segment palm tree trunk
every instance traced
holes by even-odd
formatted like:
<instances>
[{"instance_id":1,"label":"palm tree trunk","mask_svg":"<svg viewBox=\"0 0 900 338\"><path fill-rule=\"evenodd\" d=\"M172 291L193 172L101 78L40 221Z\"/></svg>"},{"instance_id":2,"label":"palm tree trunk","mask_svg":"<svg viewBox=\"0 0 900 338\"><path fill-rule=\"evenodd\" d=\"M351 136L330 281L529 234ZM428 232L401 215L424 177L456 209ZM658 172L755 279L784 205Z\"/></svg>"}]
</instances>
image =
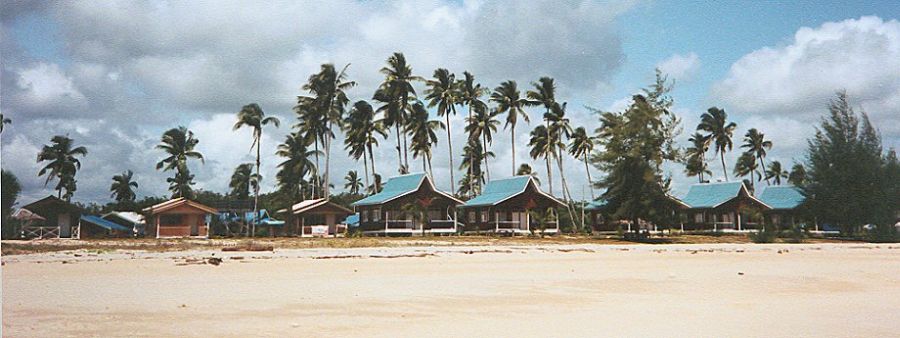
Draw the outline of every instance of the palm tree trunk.
<instances>
[{"instance_id":1,"label":"palm tree trunk","mask_svg":"<svg viewBox=\"0 0 900 338\"><path fill-rule=\"evenodd\" d=\"M484 166L487 180L489 181L491 180L490 175L489 164L488 159L489 155L487 138L486 139L486 134L483 130L482 134L483 144L483 152Z\"/></svg>"},{"instance_id":2,"label":"palm tree trunk","mask_svg":"<svg viewBox=\"0 0 900 338\"><path fill-rule=\"evenodd\" d=\"M552 170L549 158L550 154L544 154L546 167L547 169L547 180L549 188L549 193L552 197L553 195L552 174Z\"/></svg>"},{"instance_id":3,"label":"palm tree trunk","mask_svg":"<svg viewBox=\"0 0 900 338\"><path fill-rule=\"evenodd\" d=\"M427 156L428 167L432 180L434 180L432 162L432 157L429 153Z\"/></svg>"},{"instance_id":4,"label":"palm tree trunk","mask_svg":"<svg viewBox=\"0 0 900 338\"><path fill-rule=\"evenodd\" d=\"M372 168L372 172L373 184L375 180L375 177L377 174L376 170L374 157L372 148L371 143L367 145L369 155Z\"/></svg>"},{"instance_id":5,"label":"palm tree trunk","mask_svg":"<svg viewBox=\"0 0 900 338\"><path fill-rule=\"evenodd\" d=\"M512 171L511 175L514 176L516 175L516 162L515 157L516 153L515 148L516 143L515 140L515 124L511 124L511 139L512 161Z\"/></svg>"},{"instance_id":6,"label":"palm tree trunk","mask_svg":"<svg viewBox=\"0 0 900 338\"><path fill-rule=\"evenodd\" d=\"M254 216L253 231L250 237L255 237L255 228L258 221L258 214L259 216L258 208L258 204L260 181L260 147L261 137L257 137L257 143L256 141L257 149L256 164L257 182L254 189L255 196L254 201ZM259 135L261 136L261 131Z\"/></svg>"},{"instance_id":7,"label":"palm tree trunk","mask_svg":"<svg viewBox=\"0 0 900 338\"><path fill-rule=\"evenodd\" d=\"M316 163L316 170L314 174L314 186L312 190L312 197L314 200L317 196L317 190L321 189L321 181L319 176L320 171L319 150L318 146L319 142L314 140L314 144Z\"/></svg>"},{"instance_id":8,"label":"palm tree trunk","mask_svg":"<svg viewBox=\"0 0 900 338\"><path fill-rule=\"evenodd\" d=\"M723 169L723 172L727 183L729 181L727 173L727 170L724 158L724 151L720 151L720 157Z\"/></svg>"},{"instance_id":9,"label":"palm tree trunk","mask_svg":"<svg viewBox=\"0 0 900 338\"><path fill-rule=\"evenodd\" d=\"M398 161L398 172L403 175L403 162L401 150L400 132L399 129L399 123L398 121L395 125L395 129L397 141Z\"/></svg>"},{"instance_id":10,"label":"palm tree trunk","mask_svg":"<svg viewBox=\"0 0 900 338\"><path fill-rule=\"evenodd\" d=\"M468 181L469 187L469 191L468 193L470 196L473 195L476 181L473 177L473 171L474 163L470 163L468 167L468 175L469 179ZM468 106L468 116L467 123L472 123L472 108L471 103ZM471 138L468 139L471 141Z\"/></svg>"},{"instance_id":11,"label":"palm tree trunk","mask_svg":"<svg viewBox=\"0 0 900 338\"><path fill-rule=\"evenodd\" d=\"M762 166L763 177L765 178L767 185L771 185L769 179L768 175L766 175L766 168L765 164L764 159L762 156L758 156L760 162Z\"/></svg>"},{"instance_id":12,"label":"palm tree trunk","mask_svg":"<svg viewBox=\"0 0 900 338\"><path fill-rule=\"evenodd\" d=\"M330 151L331 141L330 136L327 134L323 136L325 140L325 160L326 168L324 174L324 182L325 180L324 189L324 193L326 200L330 199L330 189L329 185L330 181ZM328 127L328 133L330 133L332 126L329 120Z\"/></svg>"},{"instance_id":13,"label":"palm tree trunk","mask_svg":"<svg viewBox=\"0 0 900 338\"><path fill-rule=\"evenodd\" d=\"M588 161L587 152L583 155L585 167L588 180L588 184L591 192L591 195L592 201L596 199L592 181L588 163Z\"/></svg>"},{"instance_id":14,"label":"palm tree trunk","mask_svg":"<svg viewBox=\"0 0 900 338\"><path fill-rule=\"evenodd\" d=\"M365 178L365 182L367 188L369 185L369 173L368 160L366 155L364 152L363 156L364 164Z\"/></svg>"},{"instance_id":15,"label":"palm tree trunk","mask_svg":"<svg viewBox=\"0 0 900 338\"><path fill-rule=\"evenodd\" d=\"M567 210L570 216L570 220L577 226L576 217L574 211L574 209L571 204L572 199L571 194L568 188L566 179L564 174L563 163L561 156L558 152L556 156L560 174L561 180L563 188L563 196L565 200L566 204ZM573 229L574 231L578 229Z\"/></svg>"},{"instance_id":16,"label":"palm tree trunk","mask_svg":"<svg viewBox=\"0 0 900 338\"><path fill-rule=\"evenodd\" d=\"M449 166L451 186L451 194L456 194L455 185L454 171L453 158L451 132L451 127L449 117L449 112L445 116L447 124L447 137L448 141L449 161ZM453 110L455 111L455 107Z\"/></svg>"}]
</instances>

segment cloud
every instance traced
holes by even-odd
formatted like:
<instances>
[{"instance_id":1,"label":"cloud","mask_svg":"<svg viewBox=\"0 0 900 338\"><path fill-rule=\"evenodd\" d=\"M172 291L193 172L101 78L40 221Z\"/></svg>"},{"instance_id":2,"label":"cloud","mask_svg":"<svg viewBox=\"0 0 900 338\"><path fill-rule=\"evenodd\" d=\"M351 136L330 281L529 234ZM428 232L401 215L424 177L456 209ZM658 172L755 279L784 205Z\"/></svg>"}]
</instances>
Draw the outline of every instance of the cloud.
<instances>
[{"instance_id":1,"label":"cloud","mask_svg":"<svg viewBox=\"0 0 900 338\"><path fill-rule=\"evenodd\" d=\"M829 22L815 28L806 27L800 28L787 45L762 48L745 55L732 65L727 76L713 87L712 95L723 103L729 111L761 117L781 117L807 123L814 122L826 112L828 102L837 90L847 90L853 104L868 112L873 120L887 137L900 137L900 45L900 23L896 20L886 21L877 17L863 17L837 22ZM808 127L806 136L813 130Z\"/></svg>"},{"instance_id":2,"label":"cloud","mask_svg":"<svg viewBox=\"0 0 900 338\"><path fill-rule=\"evenodd\" d=\"M693 52L686 55L675 54L664 60L658 63L656 67L671 78L680 81L686 81L691 79L692 77L700 67L701 63L697 54Z\"/></svg>"},{"instance_id":3,"label":"cloud","mask_svg":"<svg viewBox=\"0 0 900 338\"><path fill-rule=\"evenodd\" d=\"M57 111L71 109L82 109L86 104L86 98L75 86L71 78L62 72L56 64L39 63L30 67L16 70L15 88L10 90L13 95L9 99L22 110L33 116L42 116L47 111Z\"/></svg>"}]
</instances>

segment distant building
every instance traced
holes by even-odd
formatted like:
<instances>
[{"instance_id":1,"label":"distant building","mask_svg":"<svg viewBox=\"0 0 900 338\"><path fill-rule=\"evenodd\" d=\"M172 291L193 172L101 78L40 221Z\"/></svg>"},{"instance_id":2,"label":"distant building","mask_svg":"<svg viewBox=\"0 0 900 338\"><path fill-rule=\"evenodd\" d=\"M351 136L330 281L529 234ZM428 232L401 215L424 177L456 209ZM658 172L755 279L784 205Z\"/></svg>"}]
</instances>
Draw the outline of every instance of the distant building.
<instances>
[{"instance_id":1,"label":"distant building","mask_svg":"<svg viewBox=\"0 0 900 338\"><path fill-rule=\"evenodd\" d=\"M764 213L771 210L770 206L753 196L742 182L727 182L723 183L705 183L692 185L685 197L681 200L690 207L681 211L685 215L684 226L685 230L741 230L758 229L760 224L756 221L761 219Z\"/></svg>"},{"instance_id":2,"label":"distant building","mask_svg":"<svg viewBox=\"0 0 900 338\"><path fill-rule=\"evenodd\" d=\"M318 199L305 200L290 207L290 221L292 226L299 230L301 237L323 236L336 236L345 234L347 229L345 224L343 223L349 215L354 214L352 210L323 198ZM282 209L279 213L288 211Z\"/></svg>"},{"instance_id":3,"label":"distant building","mask_svg":"<svg viewBox=\"0 0 900 338\"><path fill-rule=\"evenodd\" d=\"M531 233L532 229L536 230L540 227L544 227L544 233L557 233L559 229L558 221L553 218L556 212L548 211L557 208L562 208L566 206L563 202L540 190L533 177L525 175L490 181L485 186L481 194L466 202L461 208L465 214L466 231L523 234ZM542 215L541 219L532 219L531 212L536 212Z\"/></svg>"},{"instance_id":4,"label":"distant building","mask_svg":"<svg viewBox=\"0 0 900 338\"><path fill-rule=\"evenodd\" d=\"M798 209L805 199L799 189L793 186L787 185L779 185L777 186L768 186L759 194L759 200L772 208L765 212L768 222L781 228L789 227L801 221Z\"/></svg>"},{"instance_id":5,"label":"distant building","mask_svg":"<svg viewBox=\"0 0 900 338\"><path fill-rule=\"evenodd\" d=\"M79 207L54 196L50 196L31 203L22 207L11 216L22 222L22 234L24 238L79 238L79 225L82 211Z\"/></svg>"},{"instance_id":6,"label":"distant building","mask_svg":"<svg viewBox=\"0 0 900 338\"><path fill-rule=\"evenodd\" d=\"M385 183L381 192L371 195L351 204L360 215L359 228L364 234L379 235L409 235L425 233L440 234L457 233L456 207L464 203L448 193L438 190L431 179L425 173L416 173L392 177ZM417 221L416 213L424 213L427 217L422 221Z\"/></svg>"},{"instance_id":7,"label":"distant building","mask_svg":"<svg viewBox=\"0 0 900 338\"><path fill-rule=\"evenodd\" d=\"M184 237L199 237L208 238L209 232L209 216L217 214L217 210L213 208L194 201L183 198L176 198L144 209L143 211L147 216L147 233L159 238Z\"/></svg>"}]
</instances>

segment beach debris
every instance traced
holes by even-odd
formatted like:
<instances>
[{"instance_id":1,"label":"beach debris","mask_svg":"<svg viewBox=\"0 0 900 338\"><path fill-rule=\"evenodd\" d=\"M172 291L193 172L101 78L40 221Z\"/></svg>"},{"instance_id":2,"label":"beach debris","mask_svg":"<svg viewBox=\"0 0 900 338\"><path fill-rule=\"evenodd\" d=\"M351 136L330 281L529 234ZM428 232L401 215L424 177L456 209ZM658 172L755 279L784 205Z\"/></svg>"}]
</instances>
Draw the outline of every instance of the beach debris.
<instances>
[{"instance_id":1,"label":"beach debris","mask_svg":"<svg viewBox=\"0 0 900 338\"><path fill-rule=\"evenodd\" d=\"M229 246L221 248L223 252L248 251L274 251L274 246L270 244L262 244L253 242L249 242L242 245Z\"/></svg>"},{"instance_id":2,"label":"beach debris","mask_svg":"<svg viewBox=\"0 0 900 338\"><path fill-rule=\"evenodd\" d=\"M182 308L186 308L188 306L186 304L182 304L178 307Z\"/></svg>"},{"instance_id":3,"label":"beach debris","mask_svg":"<svg viewBox=\"0 0 900 338\"><path fill-rule=\"evenodd\" d=\"M581 252L594 253L595 251L590 249L580 248L576 248L574 249L558 249L559 252L565 252L563 253L574 252Z\"/></svg>"},{"instance_id":4,"label":"beach debris","mask_svg":"<svg viewBox=\"0 0 900 338\"><path fill-rule=\"evenodd\" d=\"M213 257L207 259L207 262L210 264L217 266L221 264L223 262L221 258Z\"/></svg>"},{"instance_id":5,"label":"beach debris","mask_svg":"<svg viewBox=\"0 0 900 338\"><path fill-rule=\"evenodd\" d=\"M738 272L738 275L743 276L744 274L744 272Z\"/></svg>"},{"instance_id":6,"label":"beach debris","mask_svg":"<svg viewBox=\"0 0 900 338\"><path fill-rule=\"evenodd\" d=\"M234 260L242 260L245 258L242 256L232 256L234 257L230 257L229 259Z\"/></svg>"}]
</instances>

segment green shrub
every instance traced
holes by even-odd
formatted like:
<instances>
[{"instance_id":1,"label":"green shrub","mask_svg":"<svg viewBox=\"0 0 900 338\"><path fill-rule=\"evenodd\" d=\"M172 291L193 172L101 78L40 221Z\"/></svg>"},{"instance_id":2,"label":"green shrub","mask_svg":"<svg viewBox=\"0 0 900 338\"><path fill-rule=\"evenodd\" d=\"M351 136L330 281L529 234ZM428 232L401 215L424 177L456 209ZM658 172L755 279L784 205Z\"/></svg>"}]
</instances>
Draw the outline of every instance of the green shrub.
<instances>
[{"instance_id":1,"label":"green shrub","mask_svg":"<svg viewBox=\"0 0 900 338\"><path fill-rule=\"evenodd\" d=\"M778 232L773 227L768 225L764 225L762 229L757 232L753 232L749 234L749 238L755 243L773 243L777 236Z\"/></svg>"}]
</instances>

